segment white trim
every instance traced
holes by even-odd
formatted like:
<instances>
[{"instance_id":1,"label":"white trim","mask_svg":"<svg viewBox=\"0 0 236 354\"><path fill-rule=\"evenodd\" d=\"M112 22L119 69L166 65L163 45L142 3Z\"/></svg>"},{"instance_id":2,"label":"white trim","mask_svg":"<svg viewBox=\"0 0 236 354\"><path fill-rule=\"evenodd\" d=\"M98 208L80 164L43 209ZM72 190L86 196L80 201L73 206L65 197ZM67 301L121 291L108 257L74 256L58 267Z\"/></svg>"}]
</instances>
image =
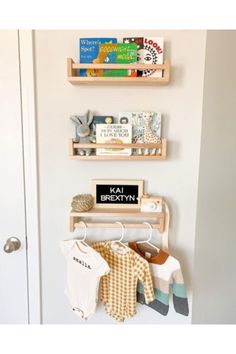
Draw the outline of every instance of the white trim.
<instances>
[{"instance_id":1,"label":"white trim","mask_svg":"<svg viewBox=\"0 0 236 354\"><path fill-rule=\"evenodd\" d=\"M41 324L41 300L40 277L39 237L39 221L38 198L37 158L36 135L36 123L35 100L34 75L33 35L32 30L19 30L20 67L22 110L23 138L24 168L25 178L25 192L26 214L26 230L28 245L28 254L27 258L28 264L28 288L29 310L29 324Z\"/></svg>"}]
</instances>

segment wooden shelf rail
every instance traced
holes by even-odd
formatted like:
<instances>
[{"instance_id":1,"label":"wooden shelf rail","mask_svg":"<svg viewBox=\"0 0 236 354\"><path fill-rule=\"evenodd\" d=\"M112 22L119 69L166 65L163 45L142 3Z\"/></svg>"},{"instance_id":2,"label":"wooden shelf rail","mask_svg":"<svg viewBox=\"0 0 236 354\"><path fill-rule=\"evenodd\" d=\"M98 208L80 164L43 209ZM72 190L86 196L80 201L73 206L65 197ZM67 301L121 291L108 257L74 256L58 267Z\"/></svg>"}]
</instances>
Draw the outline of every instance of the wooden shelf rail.
<instances>
[{"instance_id":1,"label":"wooden shelf rail","mask_svg":"<svg viewBox=\"0 0 236 354\"><path fill-rule=\"evenodd\" d=\"M103 84L101 83L110 84L147 84L167 84L170 80L170 62L167 58L163 64L100 64L74 63L73 58L67 58L67 73L68 81L72 84ZM149 76L141 77L107 77L85 76L77 76L75 71L79 69L117 69L138 70L142 71L147 70L162 70L163 74L162 77Z\"/></svg>"},{"instance_id":2,"label":"wooden shelf rail","mask_svg":"<svg viewBox=\"0 0 236 354\"><path fill-rule=\"evenodd\" d=\"M81 144L76 142L75 143L73 139L69 139L69 155L71 159L84 160L165 160L167 153L167 143L166 139L161 139L159 143L153 144L123 144L122 143L122 148L141 149L158 149L161 151L155 155L126 155L122 156L116 155L96 155L96 149L100 148L104 148L111 149L120 148L121 146L116 144L94 144L96 143L88 144ZM78 155L76 149L85 149L87 148L93 149L95 152L90 155Z\"/></svg>"}]
</instances>

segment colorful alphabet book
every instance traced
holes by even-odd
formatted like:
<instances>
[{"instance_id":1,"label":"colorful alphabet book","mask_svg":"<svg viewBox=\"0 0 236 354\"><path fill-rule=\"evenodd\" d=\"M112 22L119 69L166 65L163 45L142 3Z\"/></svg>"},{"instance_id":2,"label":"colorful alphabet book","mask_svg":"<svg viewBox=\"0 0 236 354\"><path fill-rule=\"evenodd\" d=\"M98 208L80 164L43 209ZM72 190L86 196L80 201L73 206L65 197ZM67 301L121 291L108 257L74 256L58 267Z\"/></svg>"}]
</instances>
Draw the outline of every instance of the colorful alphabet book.
<instances>
[{"instance_id":1,"label":"colorful alphabet book","mask_svg":"<svg viewBox=\"0 0 236 354\"><path fill-rule=\"evenodd\" d=\"M117 39L115 38L80 38L79 44L80 54L80 63L95 63L98 56L99 50L99 45L103 43L117 43ZM80 72L80 76L95 76L94 69L81 69Z\"/></svg>"},{"instance_id":2,"label":"colorful alphabet book","mask_svg":"<svg viewBox=\"0 0 236 354\"><path fill-rule=\"evenodd\" d=\"M137 60L138 64L163 64L164 41L163 38L159 37L125 37L127 38L123 38L123 42L126 43L136 43L138 48L137 47L138 53ZM142 76L146 77L151 76L158 77L162 77L162 70L158 70L146 69L148 70L139 71L137 72L137 76Z\"/></svg>"}]
</instances>

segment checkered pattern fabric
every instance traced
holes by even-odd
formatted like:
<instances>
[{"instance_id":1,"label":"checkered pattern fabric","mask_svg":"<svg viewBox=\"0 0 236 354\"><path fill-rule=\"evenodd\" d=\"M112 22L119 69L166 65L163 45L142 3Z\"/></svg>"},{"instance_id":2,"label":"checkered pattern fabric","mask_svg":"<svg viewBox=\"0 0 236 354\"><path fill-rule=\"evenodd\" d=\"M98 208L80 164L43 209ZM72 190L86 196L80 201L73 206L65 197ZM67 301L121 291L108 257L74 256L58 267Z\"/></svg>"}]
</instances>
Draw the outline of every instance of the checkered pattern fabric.
<instances>
[{"instance_id":1,"label":"checkered pattern fabric","mask_svg":"<svg viewBox=\"0 0 236 354\"><path fill-rule=\"evenodd\" d=\"M142 283L144 291L145 300L147 304L154 300L153 284L148 262L132 250L130 249L122 253L120 253L112 248L112 241L106 242L97 242L90 245L97 251L98 251L108 264L110 268L110 272L101 278L101 287L100 298L105 306L106 312L118 321L124 321L126 317L133 317L136 313L137 293L136 295L138 279Z\"/></svg>"}]
</instances>

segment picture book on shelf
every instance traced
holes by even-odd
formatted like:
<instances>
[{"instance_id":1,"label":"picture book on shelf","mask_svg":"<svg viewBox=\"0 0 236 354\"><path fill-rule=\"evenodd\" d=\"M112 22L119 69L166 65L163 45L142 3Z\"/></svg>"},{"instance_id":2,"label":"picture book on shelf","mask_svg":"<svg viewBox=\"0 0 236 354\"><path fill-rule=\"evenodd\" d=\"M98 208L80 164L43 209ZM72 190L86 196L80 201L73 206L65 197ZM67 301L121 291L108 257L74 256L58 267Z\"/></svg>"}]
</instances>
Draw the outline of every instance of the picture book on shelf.
<instances>
[{"instance_id":1,"label":"picture book on shelf","mask_svg":"<svg viewBox=\"0 0 236 354\"><path fill-rule=\"evenodd\" d=\"M114 119L113 120L113 116L93 116L92 127L92 133L95 137L96 135L96 125L99 124L112 124Z\"/></svg>"},{"instance_id":2,"label":"picture book on shelf","mask_svg":"<svg viewBox=\"0 0 236 354\"><path fill-rule=\"evenodd\" d=\"M134 43L125 44L127 43L117 43L115 44L111 43L106 44L100 44L99 53L97 58L97 62L100 63L113 64L117 63L122 64L137 63L137 45ZM100 70L96 70L97 76L111 77L130 76L136 76L136 70L120 69L102 69Z\"/></svg>"},{"instance_id":3,"label":"picture book on shelf","mask_svg":"<svg viewBox=\"0 0 236 354\"><path fill-rule=\"evenodd\" d=\"M98 56L99 50L99 45L103 43L117 43L117 39L115 38L80 38L79 45L80 59L80 63L96 63L96 60ZM94 69L81 69L80 72L80 76L95 76L95 74Z\"/></svg>"},{"instance_id":4,"label":"picture book on shelf","mask_svg":"<svg viewBox=\"0 0 236 354\"><path fill-rule=\"evenodd\" d=\"M162 37L127 37L122 39L124 43L136 43L138 52L137 60L138 64L163 64L164 41ZM146 77L150 76L155 77L162 77L162 70L154 70L146 69L148 70L138 71L136 76L142 76Z\"/></svg>"},{"instance_id":5,"label":"picture book on shelf","mask_svg":"<svg viewBox=\"0 0 236 354\"><path fill-rule=\"evenodd\" d=\"M143 143L144 141L143 137L144 131L144 125L143 114L148 112L144 112L140 111L141 112L119 112L118 119L118 123L124 124L128 124L127 123L132 125L132 143ZM160 112L149 112L153 114L152 123L151 121L150 127L152 131L158 138L159 139L161 139L161 127L162 121Z\"/></svg>"},{"instance_id":6,"label":"picture book on shelf","mask_svg":"<svg viewBox=\"0 0 236 354\"><path fill-rule=\"evenodd\" d=\"M117 144L118 148L99 148L96 150L96 154L101 156L102 155L114 155L118 156L131 155L131 150L133 149L127 148L122 148L122 144L127 143L132 143L132 128L131 124L96 124L96 143L107 144Z\"/></svg>"}]
</instances>

